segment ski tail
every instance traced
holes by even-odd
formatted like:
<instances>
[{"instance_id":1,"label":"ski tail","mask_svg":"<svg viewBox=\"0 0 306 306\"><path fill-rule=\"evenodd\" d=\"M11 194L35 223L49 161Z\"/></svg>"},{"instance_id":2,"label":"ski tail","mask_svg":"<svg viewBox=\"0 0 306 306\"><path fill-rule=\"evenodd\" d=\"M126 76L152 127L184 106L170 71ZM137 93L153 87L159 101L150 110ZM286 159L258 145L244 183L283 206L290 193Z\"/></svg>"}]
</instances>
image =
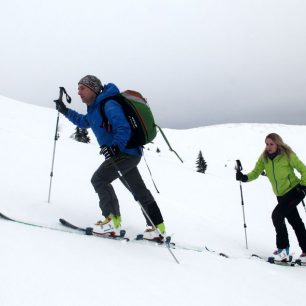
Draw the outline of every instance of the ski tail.
<instances>
[{"instance_id":1,"label":"ski tail","mask_svg":"<svg viewBox=\"0 0 306 306\"><path fill-rule=\"evenodd\" d=\"M205 248L205 250L209 252L217 254L222 257L228 258L230 257L226 254L222 252L218 252L214 250L209 249L206 245Z\"/></svg>"}]
</instances>

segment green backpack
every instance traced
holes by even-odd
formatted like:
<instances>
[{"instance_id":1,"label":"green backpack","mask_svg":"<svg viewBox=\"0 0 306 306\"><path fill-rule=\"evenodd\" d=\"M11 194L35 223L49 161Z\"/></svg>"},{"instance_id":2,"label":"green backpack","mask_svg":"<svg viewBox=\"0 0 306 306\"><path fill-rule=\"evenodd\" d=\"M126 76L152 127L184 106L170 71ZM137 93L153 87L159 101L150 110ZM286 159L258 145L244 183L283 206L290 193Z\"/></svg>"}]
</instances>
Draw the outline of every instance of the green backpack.
<instances>
[{"instance_id":1,"label":"green backpack","mask_svg":"<svg viewBox=\"0 0 306 306\"><path fill-rule=\"evenodd\" d=\"M100 102L100 110L102 118L102 126L109 130L111 128L109 124L108 120L105 114L105 106L106 102L110 100L114 100L120 104L128 121L132 131L132 135L126 146L128 148L133 148L144 145L152 141L156 137L157 131L156 126L153 115L149 106L147 102L140 93L131 90L127 90L123 92L114 96L108 97Z\"/></svg>"},{"instance_id":2,"label":"green backpack","mask_svg":"<svg viewBox=\"0 0 306 306\"><path fill-rule=\"evenodd\" d=\"M135 148L139 146L143 146L148 143L153 141L156 136L157 132L157 126L160 131L162 135L169 147L169 149L175 153L182 162L182 160L178 155L171 147L163 132L160 127L156 124L152 113L150 108L145 98L138 92L132 90L128 90L116 95L108 97L101 101L100 106L100 112L102 119L102 125L100 125L110 131L111 127L105 113L105 106L106 102L110 100L114 100L120 104L126 117L131 129L132 133L131 137L128 142L126 148Z\"/></svg>"}]
</instances>

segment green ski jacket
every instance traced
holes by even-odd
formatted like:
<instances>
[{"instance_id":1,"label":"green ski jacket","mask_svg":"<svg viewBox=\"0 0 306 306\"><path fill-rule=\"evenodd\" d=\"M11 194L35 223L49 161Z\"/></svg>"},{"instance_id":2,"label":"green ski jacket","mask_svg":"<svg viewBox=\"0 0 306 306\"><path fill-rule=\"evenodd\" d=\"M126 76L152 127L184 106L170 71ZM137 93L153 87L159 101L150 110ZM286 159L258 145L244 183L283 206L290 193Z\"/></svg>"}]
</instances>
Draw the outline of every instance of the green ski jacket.
<instances>
[{"instance_id":1,"label":"green ski jacket","mask_svg":"<svg viewBox=\"0 0 306 306\"><path fill-rule=\"evenodd\" d=\"M277 155L273 160L269 159L265 160L262 154L259 158L254 168L251 172L247 174L248 178L248 182L257 179L260 174L265 170L266 174L272 185L273 190L276 196L282 196L299 184L306 186L306 166L299 159L296 154L292 152L289 158L285 153ZM300 179L293 173L295 168L301 175Z\"/></svg>"}]
</instances>

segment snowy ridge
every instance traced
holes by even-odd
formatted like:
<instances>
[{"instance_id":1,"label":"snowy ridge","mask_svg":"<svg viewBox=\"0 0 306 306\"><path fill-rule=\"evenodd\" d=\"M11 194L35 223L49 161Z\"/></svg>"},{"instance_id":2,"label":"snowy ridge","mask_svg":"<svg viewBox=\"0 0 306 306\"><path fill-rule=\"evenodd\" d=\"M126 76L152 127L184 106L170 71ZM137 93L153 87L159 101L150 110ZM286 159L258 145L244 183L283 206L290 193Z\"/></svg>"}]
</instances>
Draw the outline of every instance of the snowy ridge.
<instances>
[{"instance_id":1,"label":"snowy ridge","mask_svg":"<svg viewBox=\"0 0 306 306\"><path fill-rule=\"evenodd\" d=\"M243 185L249 250L245 250L242 212L239 185L235 180L234 164L236 159L240 159L246 173L251 170L264 147L264 137L271 132L278 132L305 163L306 161L306 145L303 140L306 134L306 126L299 126L275 124L249 124L245 123L210 126L186 130L164 130L170 143L184 161L184 165L170 152L160 136L144 152L160 194L156 193L144 161L139 166L145 181L159 204L165 219L168 232L177 243L207 247L232 255L236 259L230 260L209 253L189 252L185 250L173 250L181 265L176 264L165 249L89 237L25 226L0 219L1 262L0 305L16 306L21 305L94 305L188 305L191 297L201 305L300 305L304 304L305 269L282 267L245 259L253 253L268 257L274 249L274 231L270 216L276 201L266 177L260 177L257 181ZM19 102L0 96L1 114L0 136L2 145L0 152L1 173L0 180L1 190L0 194L1 212L15 218L59 228L58 218L66 218L82 226L89 226L100 218L97 196L90 183L91 175L102 160L92 133L90 145L79 143L69 138L76 128L64 118L60 116L60 137L57 143L51 199L51 204L47 202L56 118L56 111ZM114 184L120 202L123 223L128 235L133 236L143 231L145 224L138 205L119 181ZM208 166L206 175L195 172L195 160L200 149ZM288 225L292 252L299 256L300 251L294 234ZM299 210L305 224L306 214L300 204ZM286 290L279 289L280 280ZM157 146L161 152L156 154Z\"/></svg>"}]
</instances>

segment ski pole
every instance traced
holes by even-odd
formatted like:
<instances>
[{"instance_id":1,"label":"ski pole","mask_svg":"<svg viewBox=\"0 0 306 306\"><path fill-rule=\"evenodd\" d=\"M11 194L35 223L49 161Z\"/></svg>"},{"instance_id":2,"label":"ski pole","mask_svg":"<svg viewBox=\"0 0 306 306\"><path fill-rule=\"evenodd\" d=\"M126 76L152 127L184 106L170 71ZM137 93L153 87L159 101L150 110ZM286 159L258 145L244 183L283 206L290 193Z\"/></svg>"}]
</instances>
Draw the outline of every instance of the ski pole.
<instances>
[{"instance_id":1,"label":"ski pole","mask_svg":"<svg viewBox=\"0 0 306 306\"><path fill-rule=\"evenodd\" d=\"M59 117L60 113L58 110L57 116L55 133L54 140L53 153L51 166L50 179L49 188L48 199L48 203L50 203L51 191L53 175L54 163L55 159L56 143L59 137L58 129L59 121ZM59 97L56 101L55 99L54 102L61 101L62 103L62 97L64 93L66 96L66 101L69 103L71 103L71 98L67 93L64 87L59 87L60 89Z\"/></svg>"},{"instance_id":2,"label":"ski pole","mask_svg":"<svg viewBox=\"0 0 306 306\"><path fill-rule=\"evenodd\" d=\"M134 195L131 189L131 188L126 180L123 175L119 168L116 164L111 158L110 161L112 165L118 173L119 177L128 190ZM155 226L152 220L149 216L148 214L141 203L137 200L136 201L140 207L147 219L150 223L154 229L157 234L159 235L161 234L157 228ZM170 247L170 237L166 237L165 243L170 253L177 264L181 264L180 263L172 251Z\"/></svg>"},{"instance_id":3,"label":"ski pole","mask_svg":"<svg viewBox=\"0 0 306 306\"><path fill-rule=\"evenodd\" d=\"M242 184L240 180L240 188L241 202L243 214L243 218L244 226L245 237L246 249L248 249L247 233L246 229L247 227L245 218L244 203L242 188ZM241 172L243 168L242 167L240 160L236 160L236 170L237 172Z\"/></svg>"},{"instance_id":4,"label":"ski pole","mask_svg":"<svg viewBox=\"0 0 306 306\"><path fill-rule=\"evenodd\" d=\"M160 193L155 183L150 169L147 162L144 153L143 155L145 162L146 165L150 175L151 179L156 191L158 192L156 193Z\"/></svg>"},{"instance_id":5,"label":"ski pole","mask_svg":"<svg viewBox=\"0 0 306 306\"><path fill-rule=\"evenodd\" d=\"M156 125L161 133L161 134L168 146L170 151L174 152L174 153L183 164L183 161L176 151L172 148L168 140L165 135L160 126Z\"/></svg>"}]
</instances>

